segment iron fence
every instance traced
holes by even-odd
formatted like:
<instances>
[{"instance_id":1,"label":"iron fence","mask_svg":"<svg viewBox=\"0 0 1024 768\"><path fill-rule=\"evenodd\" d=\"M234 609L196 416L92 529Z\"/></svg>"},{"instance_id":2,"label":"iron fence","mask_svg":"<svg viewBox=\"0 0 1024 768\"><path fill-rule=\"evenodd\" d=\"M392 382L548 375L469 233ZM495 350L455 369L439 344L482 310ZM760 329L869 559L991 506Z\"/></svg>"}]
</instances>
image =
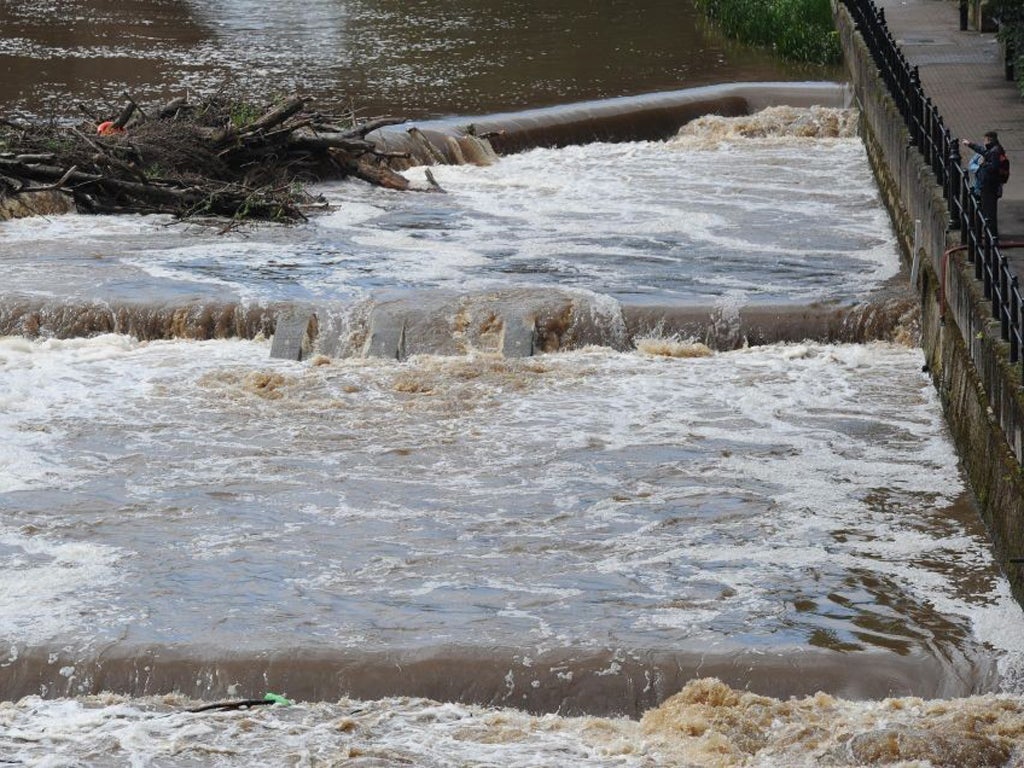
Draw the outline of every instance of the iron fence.
<instances>
[{"instance_id":1,"label":"iron fence","mask_svg":"<svg viewBox=\"0 0 1024 768\"><path fill-rule=\"evenodd\" d=\"M1022 318L1023 300L1017 277L1011 273L1003 248L988 222L981 212L978 198L973 191L969 173L963 168L959 141L945 126L942 116L922 88L918 68L909 63L888 28L884 11L871 0L843 0L865 42L877 68L907 127L911 146L916 147L934 174L938 185L943 189L949 212L949 229L960 231L960 238L977 279L983 284L985 298L990 301L992 318L999 322L1002 340L1009 344L1011 363L1021 363L1021 373L1024 378L1024 334Z\"/></svg>"}]
</instances>

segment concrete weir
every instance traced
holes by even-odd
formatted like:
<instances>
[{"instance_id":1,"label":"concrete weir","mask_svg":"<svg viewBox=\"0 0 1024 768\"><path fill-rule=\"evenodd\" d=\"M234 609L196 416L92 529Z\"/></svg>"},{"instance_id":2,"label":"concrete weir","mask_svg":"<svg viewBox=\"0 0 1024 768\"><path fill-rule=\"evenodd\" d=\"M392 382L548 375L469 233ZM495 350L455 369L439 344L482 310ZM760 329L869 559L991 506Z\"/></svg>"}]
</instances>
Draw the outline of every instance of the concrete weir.
<instances>
[{"instance_id":1,"label":"concrete weir","mask_svg":"<svg viewBox=\"0 0 1024 768\"><path fill-rule=\"evenodd\" d=\"M399 296L379 296L354 304L292 304L254 305L231 302L193 302L161 304L97 302L73 303L32 299L8 302L0 308L0 335L69 338L119 332L143 340L271 337L271 357L303 361L317 354L339 357L365 356L399 360L417 354L459 355L478 351L513 358L599 345L625 350L648 337L699 341L717 350L786 341L854 342L903 338L918 326L916 299L901 292L885 292L868 301L850 304L766 305L745 306L621 304L608 297L556 289L522 288L476 293L415 292Z\"/></svg>"},{"instance_id":2,"label":"concrete weir","mask_svg":"<svg viewBox=\"0 0 1024 768\"><path fill-rule=\"evenodd\" d=\"M852 93L846 85L828 82L753 82L725 84L474 117L465 117L413 122L378 129L366 136L383 151L410 153L407 165L485 163L496 155L509 154L536 147L556 147L600 141L612 142L667 139L687 122L709 114L736 116L751 114L770 106L810 107L815 106L844 108L852 104Z\"/></svg>"},{"instance_id":3,"label":"concrete weir","mask_svg":"<svg viewBox=\"0 0 1024 768\"><path fill-rule=\"evenodd\" d=\"M474 329L476 333L467 333L467 329L449 328L450 323L443 317L438 317L436 312L425 311L416 303L407 306L383 305L375 307L371 312L368 331L362 349L362 356L401 360L418 353L431 354L464 354L472 349L498 353L507 358L529 357L535 353L538 332L536 319L525 313L511 311L502 315L493 315ZM482 343L488 334L492 337L492 344Z\"/></svg>"},{"instance_id":4,"label":"concrete weir","mask_svg":"<svg viewBox=\"0 0 1024 768\"><path fill-rule=\"evenodd\" d=\"M884 299L846 307L834 305L751 307L728 311L712 306L665 307L633 306L598 309L581 296L555 290L524 289L503 294L479 294L375 298L364 319L343 337L320 340L319 350L327 354L358 355L400 360L418 353L449 354L484 351L517 357L596 344L625 348L645 332L699 339L715 348L726 349L749 343L797 340L849 341L892 337L905 317L906 301ZM773 105L850 107L853 94L846 85L830 82L753 82L726 84L482 116L430 120L385 127L367 134L382 152L406 153L409 158L396 160L395 165L489 163L501 155L543 146L563 146L598 141L662 140L672 136L688 121L710 114L733 116L751 114ZM280 320L271 356L298 360L308 354L308 329L316 326L316 309L296 310Z\"/></svg>"},{"instance_id":5,"label":"concrete weir","mask_svg":"<svg viewBox=\"0 0 1024 768\"><path fill-rule=\"evenodd\" d=\"M497 354L507 357L526 357L542 351L550 352L597 344L621 348L626 340L620 309L616 303L587 293L525 287L473 293L421 292L373 300L369 310L364 342L359 343L359 330L353 327L348 339L348 349L338 348L342 353L399 359L419 354L457 355L478 352Z\"/></svg>"},{"instance_id":6,"label":"concrete weir","mask_svg":"<svg viewBox=\"0 0 1024 768\"><path fill-rule=\"evenodd\" d=\"M333 357L373 357L400 361L421 354L452 356L479 353L515 358L578 349L593 345L625 350L637 348L644 339L671 339L702 343L716 351L781 342L861 343L873 340L901 340L915 335L918 325L917 302L905 293L893 292L856 304L819 303L804 305L758 304L745 306L620 304L606 297L554 289L523 288L476 293L419 292L370 300L358 306L323 306L293 307L278 313L271 356L301 361L318 352Z\"/></svg>"}]
</instances>

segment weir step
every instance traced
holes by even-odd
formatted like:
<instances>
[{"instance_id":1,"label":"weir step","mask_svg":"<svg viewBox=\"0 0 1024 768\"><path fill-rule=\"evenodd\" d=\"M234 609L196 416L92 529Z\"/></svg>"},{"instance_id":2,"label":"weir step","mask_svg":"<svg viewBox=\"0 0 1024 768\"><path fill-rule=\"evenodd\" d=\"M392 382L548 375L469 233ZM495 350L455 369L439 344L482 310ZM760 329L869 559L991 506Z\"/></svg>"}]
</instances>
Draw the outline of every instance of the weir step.
<instances>
[{"instance_id":1,"label":"weir step","mask_svg":"<svg viewBox=\"0 0 1024 768\"><path fill-rule=\"evenodd\" d=\"M499 352L506 358L519 358L533 356L537 347L536 320L526 311L508 310L484 322L487 327L494 326L497 330L488 342L488 330L478 327L481 323L467 322L468 327L458 331L453 328L452 316L455 312L452 305L439 305L411 306L403 301L376 306L370 314L368 331L361 352L362 356L398 360L417 354L462 355L470 349Z\"/></svg>"}]
</instances>

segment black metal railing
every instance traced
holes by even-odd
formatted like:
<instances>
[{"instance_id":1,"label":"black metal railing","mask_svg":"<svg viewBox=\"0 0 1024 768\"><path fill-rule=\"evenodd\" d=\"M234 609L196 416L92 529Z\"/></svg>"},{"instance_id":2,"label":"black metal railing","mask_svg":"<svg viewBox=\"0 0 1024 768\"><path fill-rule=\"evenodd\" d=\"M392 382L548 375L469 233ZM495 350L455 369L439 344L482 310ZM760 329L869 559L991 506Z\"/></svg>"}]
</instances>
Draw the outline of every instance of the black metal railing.
<instances>
[{"instance_id":1,"label":"black metal railing","mask_svg":"<svg viewBox=\"0 0 1024 768\"><path fill-rule=\"evenodd\" d=\"M910 145L916 147L933 172L948 204L950 230L959 230L969 263L974 266L975 276L983 285L985 298L991 302L992 318L1000 322L1001 338L1010 346L1010 362L1021 363L1024 378L1024 319L1022 315L1023 300L1017 277L1011 274L1007 259L980 208L978 197L973 193L969 173L963 168L959 142L945 126L941 115L921 86L918 68L907 61L888 28L883 11L871 0L843 0L864 40L882 77L908 129Z\"/></svg>"}]
</instances>

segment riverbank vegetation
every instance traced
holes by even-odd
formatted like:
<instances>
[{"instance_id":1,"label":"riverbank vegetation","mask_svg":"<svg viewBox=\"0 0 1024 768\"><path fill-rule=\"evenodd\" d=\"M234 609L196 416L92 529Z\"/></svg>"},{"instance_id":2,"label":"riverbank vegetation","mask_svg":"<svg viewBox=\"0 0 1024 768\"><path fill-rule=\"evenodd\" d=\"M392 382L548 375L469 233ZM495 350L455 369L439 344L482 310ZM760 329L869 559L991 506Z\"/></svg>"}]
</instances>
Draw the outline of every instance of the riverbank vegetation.
<instances>
[{"instance_id":1,"label":"riverbank vegetation","mask_svg":"<svg viewBox=\"0 0 1024 768\"><path fill-rule=\"evenodd\" d=\"M841 51L829 0L696 0L697 7L725 34L747 44L770 48L783 57L795 61L826 65L838 64L841 59Z\"/></svg>"},{"instance_id":2,"label":"riverbank vegetation","mask_svg":"<svg viewBox=\"0 0 1024 768\"><path fill-rule=\"evenodd\" d=\"M181 98L145 111L130 99L113 120L90 115L88 120L63 121L55 120L30 124L0 118L0 204L7 198L26 198L42 192L57 193L73 201L75 209L88 213L164 213L182 218L213 216L236 220L296 221L317 202L304 190L307 183L354 176L378 185L405 188L409 183L387 167L386 159L365 136L372 130L402 119L357 120L352 113L333 115L313 110L302 97L290 97L270 106L221 100L193 104Z\"/></svg>"},{"instance_id":3,"label":"riverbank vegetation","mask_svg":"<svg viewBox=\"0 0 1024 768\"><path fill-rule=\"evenodd\" d=\"M993 0L986 8L986 13L998 21L998 37L1006 60L1008 75L1013 77L1023 98L1024 96L1024 9L1020 0Z\"/></svg>"}]
</instances>

